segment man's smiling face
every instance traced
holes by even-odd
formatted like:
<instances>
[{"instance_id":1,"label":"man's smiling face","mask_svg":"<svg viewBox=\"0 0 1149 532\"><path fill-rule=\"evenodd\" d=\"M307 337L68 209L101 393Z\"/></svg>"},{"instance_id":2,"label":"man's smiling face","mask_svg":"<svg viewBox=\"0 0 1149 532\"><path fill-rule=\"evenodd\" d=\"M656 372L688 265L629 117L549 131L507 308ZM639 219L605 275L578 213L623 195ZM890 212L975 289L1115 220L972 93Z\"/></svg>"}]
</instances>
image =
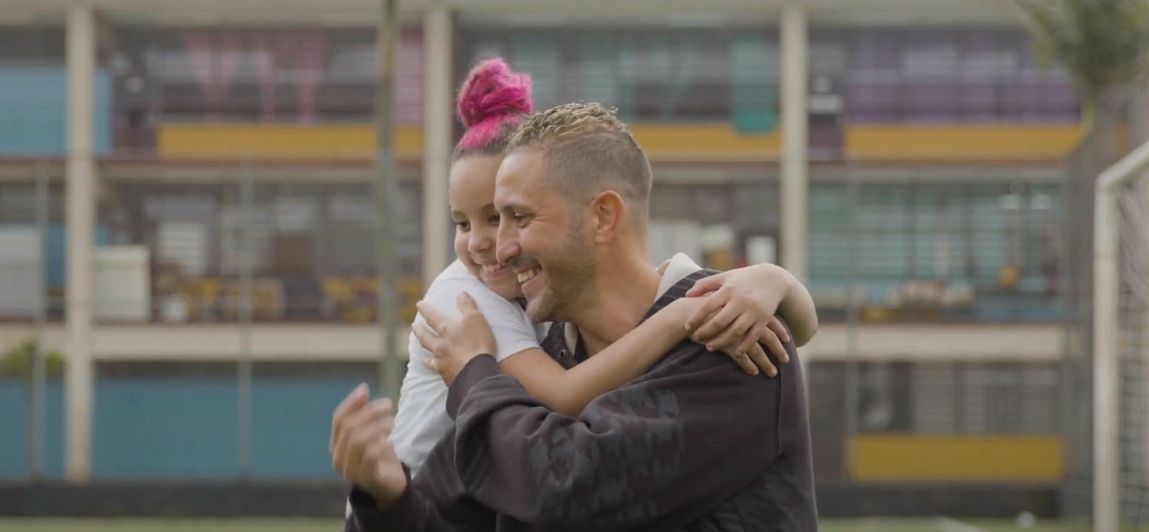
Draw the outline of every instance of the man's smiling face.
<instances>
[{"instance_id":1,"label":"man's smiling face","mask_svg":"<svg viewBox=\"0 0 1149 532\"><path fill-rule=\"evenodd\" d=\"M516 274L527 302L527 314L536 322L565 320L570 319L571 311L592 285L596 272L593 246L584 222L584 207L568 200L552 187L546 175L547 168L544 150L526 149L512 152L505 157L497 173L494 205L500 216L498 239L498 257L500 262L510 265Z\"/></svg>"}]
</instances>

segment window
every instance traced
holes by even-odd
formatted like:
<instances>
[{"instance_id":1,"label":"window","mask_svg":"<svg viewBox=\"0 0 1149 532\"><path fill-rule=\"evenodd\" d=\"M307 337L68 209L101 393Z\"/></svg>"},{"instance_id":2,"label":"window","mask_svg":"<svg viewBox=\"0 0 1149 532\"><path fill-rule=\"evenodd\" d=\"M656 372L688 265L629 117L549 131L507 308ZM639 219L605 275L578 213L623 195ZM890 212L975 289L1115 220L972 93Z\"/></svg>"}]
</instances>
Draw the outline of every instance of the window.
<instances>
[{"instance_id":1,"label":"window","mask_svg":"<svg viewBox=\"0 0 1149 532\"><path fill-rule=\"evenodd\" d=\"M1029 39L1021 32L1001 30L914 30L877 29L857 31L846 38L848 55L847 110L851 122L870 122L1039 122L1076 121L1080 104L1064 71L1036 66Z\"/></svg>"},{"instance_id":2,"label":"window","mask_svg":"<svg viewBox=\"0 0 1149 532\"><path fill-rule=\"evenodd\" d=\"M469 67L480 60L498 55L506 58L516 70L529 73L533 77L535 107L541 109L570 101L596 101L618 108L621 117L627 121L648 122L733 121L739 129L760 132L773 131L776 121L777 48L772 39L762 34L744 32L726 33L699 31L583 31L560 33L521 30L509 33L476 32L464 35L464 67ZM456 73L465 76L465 69Z\"/></svg>"},{"instance_id":3,"label":"window","mask_svg":"<svg viewBox=\"0 0 1149 532\"><path fill-rule=\"evenodd\" d=\"M861 299L857 304L871 309L872 319L1029 320L1055 319L1058 315L1058 254L1060 227L1059 197L1056 185L1018 183L1011 185L981 184L865 183L852 186L844 183L814 183L810 196L809 250L811 286L821 307L828 310L830 318L849 307L850 296Z\"/></svg>"}]
</instances>

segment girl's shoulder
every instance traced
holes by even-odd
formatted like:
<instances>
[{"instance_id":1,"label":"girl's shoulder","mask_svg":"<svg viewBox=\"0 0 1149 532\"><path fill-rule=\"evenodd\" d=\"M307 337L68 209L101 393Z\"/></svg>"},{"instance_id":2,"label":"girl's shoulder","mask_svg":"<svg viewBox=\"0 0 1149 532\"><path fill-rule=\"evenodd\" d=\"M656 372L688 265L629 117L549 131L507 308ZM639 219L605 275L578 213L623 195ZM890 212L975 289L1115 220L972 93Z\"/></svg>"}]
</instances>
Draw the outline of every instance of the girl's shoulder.
<instances>
[{"instance_id":1,"label":"girl's shoulder","mask_svg":"<svg viewBox=\"0 0 1149 532\"><path fill-rule=\"evenodd\" d=\"M471 293L473 297L483 297L487 295L498 296L469 271L460 261L456 260L439 274L429 285L423 299L430 300L433 295L445 295L455 297L463 291Z\"/></svg>"},{"instance_id":2,"label":"girl's shoulder","mask_svg":"<svg viewBox=\"0 0 1149 532\"><path fill-rule=\"evenodd\" d=\"M456 260L435 278L423 296L423 300L442 312L454 318L458 316L457 305L458 297L464 292L470 295L480 309L489 320L502 316L513 316L517 321L526 320L525 311L516 302L508 300L494 292Z\"/></svg>"}]
</instances>

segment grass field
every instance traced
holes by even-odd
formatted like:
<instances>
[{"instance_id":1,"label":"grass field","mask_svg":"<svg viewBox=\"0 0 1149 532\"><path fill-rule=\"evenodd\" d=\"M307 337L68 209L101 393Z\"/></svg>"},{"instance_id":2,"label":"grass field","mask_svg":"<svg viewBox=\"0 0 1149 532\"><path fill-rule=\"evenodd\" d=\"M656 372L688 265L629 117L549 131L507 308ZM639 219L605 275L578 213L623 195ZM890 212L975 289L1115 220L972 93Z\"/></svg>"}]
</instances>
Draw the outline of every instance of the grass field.
<instances>
[{"instance_id":1,"label":"grass field","mask_svg":"<svg viewBox=\"0 0 1149 532\"><path fill-rule=\"evenodd\" d=\"M188 519L170 520L148 519L20 519L2 518L0 522L0 532L273 532L298 532L337 531L341 529L341 521L327 519L261 519L239 520ZM1033 528L1022 528L1012 521L962 521L944 518L926 519L892 519L863 518L844 520L829 519L822 522L821 531L828 532L877 531L888 532L1084 532L1090 529L1088 525L1038 521Z\"/></svg>"}]
</instances>

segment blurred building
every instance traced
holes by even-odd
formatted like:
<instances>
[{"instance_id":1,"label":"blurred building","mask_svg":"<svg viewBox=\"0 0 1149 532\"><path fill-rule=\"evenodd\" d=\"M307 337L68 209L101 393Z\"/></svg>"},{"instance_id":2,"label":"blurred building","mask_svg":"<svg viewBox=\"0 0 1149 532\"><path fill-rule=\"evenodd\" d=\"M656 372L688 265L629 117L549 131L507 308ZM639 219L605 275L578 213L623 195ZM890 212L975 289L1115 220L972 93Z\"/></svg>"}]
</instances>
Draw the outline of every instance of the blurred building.
<instances>
[{"instance_id":1,"label":"blurred building","mask_svg":"<svg viewBox=\"0 0 1149 532\"><path fill-rule=\"evenodd\" d=\"M1064 242L1064 162L1081 142L1080 102L1064 72L1041 65L1008 3L985 0L812 0L802 9L777 1L516 2L511 0L437 2L405 0L395 93L396 146L402 178L399 235L405 317L448 253L445 199L423 199L424 183L443 183L451 144L459 131L450 107L454 88L473 62L497 54L533 76L537 108L572 101L600 101L617 107L655 164L651 255L657 260L678 249L717 269L773 260L804 273L820 307L823 329L802 355L808 364L818 478L824 486L936 483L1055 487L1072 472L1060 385L1067 311L1063 271L1073 253ZM374 1L222 1L90 0L90 10L62 0L18 0L0 14L0 236L34 235L22 251L0 250L0 276L18 280L0 286L0 346L10 346L40 330L55 348L84 349L93 362L90 458L71 462L95 478L222 477L329 478L325 432L331 408L354 383L373 377L379 342L375 329L374 96L377 72ZM65 473L63 380L49 386L42 473L57 478ZM0 380L0 425L22 432L29 404L17 379ZM245 350L256 360L249 429L242 428L235 362ZM0 438L0 477L29 475L26 438ZM64 315L90 307L91 325L73 324L84 346L67 345ZM67 296L65 272L79 272L90 302ZM92 235L93 248L67 244L68 228ZM799 209L783 200L785 179L798 184ZM787 220L805 220L806 231L787 238ZM442 209L441 223L428 231L426 209ZM784 66L806 76L787 87ZM788 132L808 144L783 150ZM240 311L246 292L252 304L250 324ZM78 181L88 194L67 196Z\"/></svg>"}]
</instances>

